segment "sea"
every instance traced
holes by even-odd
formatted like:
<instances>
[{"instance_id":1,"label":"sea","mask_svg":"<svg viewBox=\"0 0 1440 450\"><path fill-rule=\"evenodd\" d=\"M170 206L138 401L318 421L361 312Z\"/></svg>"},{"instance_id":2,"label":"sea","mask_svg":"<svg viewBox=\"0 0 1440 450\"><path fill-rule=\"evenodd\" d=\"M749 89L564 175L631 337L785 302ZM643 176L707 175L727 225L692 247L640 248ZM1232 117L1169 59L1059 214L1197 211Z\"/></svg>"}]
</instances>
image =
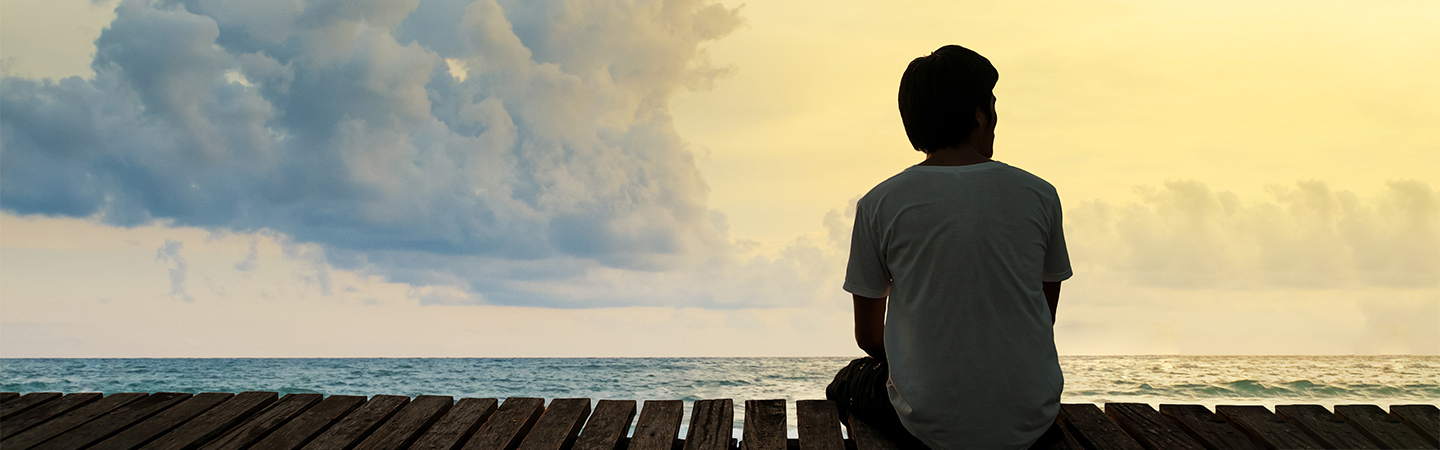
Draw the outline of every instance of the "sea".
<instances>
[{"instance_id":1,"label":"sea","mask_svg":"<svg viewBox=\"0 0 1440 450\"><path fill-rule=\"evenodd\" d=\"M785 399L790 404L787 422L795 434L794 400L824 399L824 389L849 357L733 358L404 358L8 359L0 359L0 392L186 392L190 393L260 391L357 395L446 395L454 397L500 398L515 397L618 399L685 399L686 423L693 400L734 398L736 436L743 425L743 399ZM1329 407L1339 404L1440 404L1440 356L1061 356L1065 382L1062 403L1138 402L1151 404L1250 405L1317 404Z\"/></svg>"}]
</instances>

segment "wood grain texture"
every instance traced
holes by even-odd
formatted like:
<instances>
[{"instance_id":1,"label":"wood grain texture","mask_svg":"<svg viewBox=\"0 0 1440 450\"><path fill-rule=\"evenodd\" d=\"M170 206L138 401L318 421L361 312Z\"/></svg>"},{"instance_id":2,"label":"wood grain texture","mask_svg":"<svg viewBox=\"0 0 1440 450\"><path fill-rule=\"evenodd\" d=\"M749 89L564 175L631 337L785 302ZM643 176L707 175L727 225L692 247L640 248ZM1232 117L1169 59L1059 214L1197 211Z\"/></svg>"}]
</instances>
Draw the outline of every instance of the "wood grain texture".
<instances>
[{"instance_id":1,"label":"wood grain texture","mask_svg":"<svg viewBox=\"0 0 1440 450\"><path fill-rule=\"evenodd\" d=\"M615 450L626 436L636 414L636 402L632 400L599 400L593 413L585 425L574 446L573 450Z\"/></svg>"},{"instance_id":2,"label":"wood grain texture","mask_svg":"<svg viewBox=\"0 0 1440 450\"><path fill-rule=\"evenodd\" d=\"M1308 436L1326 448L1367 449L1380 449L1377 445L1343 420L1320 405L1280 405L1275 408L1276 416L1298 428Z\"/></svg>"},{"instance_id":3,"label":"wood grain texture","mask_svg":"<svg viewBox=\"0 0 1440 450\"><path fill-rule=\"evenodd\" d=\"M395 414L410 401L409 396L377 395L341 419L302 448L306 450L348 450L366 438L384 422Z\"/></svg>"},{"instance_id":4,"label":"wood grain texture","mask_svg":"<svg viewBox=\"0 0 1440 450\"><path fill-rule=\"evenodd\" d=\"M423 395L417 397L406 405L391 418L385 422L355 448L359 450L396 450L406 448L419 437L422 432L434 424L453 404L453 397Z\"/></svg>"},{"instance_id":5,"label":"wood grain texture","mask_svg":"<svg viewBox=\"0 0 1440 450\"><path fill-rule=\"evenodd\" d=\"M1122 430L1120 426L1112 420L1094 404L1084 403L1080 404L1062 404L1057 420L1078 442L1086 447L1101 450L1113 449L1118 450L1142 450L1142 446Z\"/></svg>"},{"instance_id":6,"label":"wood grain texture","mask_svg":"<svg viewBox=\"0 0 1440 450\"><path fill-rule=\"evenodd\" d=\"M1413 404L1415 405L1392 405L1389 414L1408 426L1433 446L1440 446L1440 408L1434 405Z\"/></svg>"},{"instance_id":7,"label":"wood grain texture","mask_svg":"<svg viewBox=\"0 0 1440 450\"><path fill-rule=\"evenodd\" d=\"M90 447L90 450L128 450L140 447L209 409L233 397L231 393L202 393L193 396L138 423L128 427Z\"/></svg>"},{"instance_id":8,"label":"wood grain texture","mask_svg":"<svg viewBox=\"0 0 1440 450\"><path fill-rule=\"evenodd\" d=\"M1309 437L1301 430L1276 416L1263 406L1253 405L1240 406L1221 405L1216 407L1217 415L1239 429L1253 440L1270 449L1320 449L1324 447Z\"/></svg>"},{"instance_id":9,"label":"wood grain texture","mask_svg":"<svg viewBox=\"0 0 1440 450\"><path fill-rule=\"evenodd\" d=\"M741 445L743 450L786 450L787 439L786 402L783 398L772 400L746 400Z\"/></svg>"},{"instance_id":10,"label":"wood grain texture","mask_svg":"<svg viewBox=\"0 0 1440 450\"><path fill-rule=\"evenodd\" d=\"M333 424L365 402L366 398L362 396L338 395L331 395L264 437L250 449L255 450L291 450L305 445Z\"/></svg>"},{"instance_id":11,"label":"wood grain texture","mask_svg":"<svg viewBox=\"0 0 1440 450\"><path fill-rule=\"evenodd\" d=\"M12 400L19 398L20 394L13 392L0 392L0 407L3 407L4 404Z\"/></svg>"},{"instance_id":12,"label":"wood grain texture","mask_svg":"<svg viewBox=\"0 0 1440 450\"><path fill-rule=\"evenodd\" d=\"M36 393L29 393L6 402L0 403L0 419L9 419L13 416L19 413L35 407L46 402L62 397L62 394L51 392L38 392Z\"/></svg>"},{"instance_id":13,"label":"wood grain texture","mask_svg":"<svg viewBox=\"0 0 1440 450\"><path fill-rule=\"evenodd\" d=\"M1151 450L1166 449L1189 450L1203 450L1204 446L1197 442L1177 426L1168 420L1148 404L1140 403L1106 403L1103 411L1108 416L1143 447Z\"/></svg>"},{"instance_id":14,"label":"wood grain texture","mask_svg":"<svg viewBox=\"0 0 1440 450\"><path fill-rule=\"evenodd\" d=\"M1201 405L1185 405L1161 404L1160 412L1207 449L1228 449L1249 450L1262 449L1261 445L1255 442L1239 430Z\"/></svg>"},{"instance_id":15,"label":"wood grain texture","mask_svg":"<svg viewBox=\"0 0 1440 450\"><path fill-rule=\"evenodd\" d=\"M628 450L671 450L675 444L683 415L683 402L679 400L648 400L643 403L643 407L633 435L629 443Z\"/></svg>"},{"instance_id":16,"label":"wood grain texture","mask_svg":"<svg viewBox=\"0 0 1440 450\"><path fill-rule=\"evenodd\" d=\"M1397 419L1386 413L1376 405L1335 405L1335 414L1356 428L1364 435L1384 448L1403 449L1436 448L1436 446L1428 442Z\"/></svg>"},{"instance_id":17,"label":"wood grain texture","mask_svg":"<svg viewBox=\"0 0 1440 450\"><path fill-rule=\"evenodd\" d=\"M24 450L38 445L73 429L94 419L132 402L145 398L149 394L139 393L116 393L80 406L0 441L0 448L7 450Z\"/></svg>"},{"instance_id":18,"label":"wood grain texture","mask_svg":"<svg viewBox=\"0 0 1440 450\"><path fill-rule=\"evenodd\" d=\"M92 402L102 399L103 395L99 393L74 393L55 398L13 415L0 422L0 439L6 439L46 421Z\"/></svg>"},{"instance_id":19,"label":"wood grain texture","mask_svg":"<svg viewBox=\"0 0 1440 450\"><path fill-rule=\"evenodd\" d=\"M324 396L314 393L293 393L285 396L264 410L237 426L225 432L215 439L205 444L201 450L243 450L277 429L285 423L298 416L321 401Z\"/></svg>"},{"instance_id":20,"label":"wood grain texture","mask_svg":"<svg viewBox=\"0 0 1440 450\"><path fill-rule=\"evenodd\" d=\"M43 447L61 449L79 449L107 438L132 425L192 397L189 393L166 393L162 392L149 395L126 404L79 426L67 431L44 443Z\"/></svg>"},{"instance_id":21,"label":"wood grain texture","mask_svg":"<svg viewBox=\"0 0 1440 450\"><path fill-rule=\"evenodd\" d=\"M729 399L696 400L692 407L691 418L683 450L729 450L733 427L733 401Z\"/></svg>"},{"instance_id":22,"label":"wood grain texture","mask_svg":"<svg viewBox=\"0 0 1440 450\"><path fill-rule=\"evenodd\" d=\"M483 423L496 411L498 403L497 399L491 398L463 398L456 403L439 421L428 429L409 449L414 450L454 450L473 436Z\"/></svg>"},{"instance_id":23,"label":"wood grain texture","mask_svg":"<svg viewBox=\"0 0 1440 450\"><path fill-rule=\"evenodd\" d=\"M834 403L828 400L801 400L796 403L797 415L797 428L801 450L845 450L843 436L840 430L840 421L837 409Z\"/></svg>"},{"instance_id":24,"label":"wood grain texture","mask_svg":"<svg viewBox=\"0 0 1440 450\"><path fill-rule=\"evenodd\" d=\"M886 437L878 430L865 421L857 419L852 415L850 419L850 428L851 438L854 442L856 450L899 450L899 446Z\"/></svg>"},{"instance_id":25,"label":"wood grain texture","mask_svg":"<svg viewBox=\"0 0 1440 450\"><path fill-rule=\"evenodd\" d=\"M590 398L585 398L553 399L549 406L522 441L518 449L523 450L556 450L572 447L591 411Z\"/></svg>"},{"instance_id":26,"label":"wood grain texture","mask_svg":"<svg viewBox=\"0 0 1440 450\"><path fill-rule=\"evenodd\" d=\"M539 398L509 397L463 447L464 450L515 450L543 412L544 400Z\"/></svg>"},{"instance_id":27,"label":"wood grain texture","mask_svg":"<svg viewBox=\"0 0 1440 450\"><path fill-rule=\"evenodd\" d=\"M142 448L149 450L188 450L196 448L264 409L278 398L278 392L247 391L243 392L204 412L151 442Z\"/></svg>"}]
</instances>

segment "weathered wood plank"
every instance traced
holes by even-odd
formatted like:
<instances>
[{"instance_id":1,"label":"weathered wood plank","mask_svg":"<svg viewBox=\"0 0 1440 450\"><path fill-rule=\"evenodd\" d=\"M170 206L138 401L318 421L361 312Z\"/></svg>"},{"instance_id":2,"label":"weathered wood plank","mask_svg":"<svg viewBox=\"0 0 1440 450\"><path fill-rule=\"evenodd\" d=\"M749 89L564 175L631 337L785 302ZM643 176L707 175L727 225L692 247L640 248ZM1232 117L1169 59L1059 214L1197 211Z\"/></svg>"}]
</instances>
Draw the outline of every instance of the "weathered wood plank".
<instances>
[{"instance_id":1,"label":"weathered wood plank","mask_svg":"<svg viewBox=\"0 0 1440 450\"><path fill-rule=\"evenodd\" d=\"M1379 449L1379 447L1361 433L1320 405L1280 405L1275 408L1276 415L1287 422L1297 427L1308 436L1326 448L1369 449Z\"/></svg>"},{"instance_id":2,"label":"weathered wood plank","mask_svg":"<svg viewBox=\"0 0 1440 450\"><path fill-rule=\"evenodd\" d=\"M4 421L0 423L0 439L7 439L12 436L53 418L85 405L103 398L103 394L97 393L75 393L56 398L46 396L45 398L53 399L17 413L12 417L6 417Z\"/></svg>"},{"instance_id":3,"label":"weathered wood plank","mask_svg":"<svg viewBox=\"0 0 1440 450\"><path fill-rule=\"evenodd\" d=\"M453 404L453 397L443 396L421 395L406 405L389 420L384 423L356 447L356 450L396 450L406 448L419 437L421 433L435 423Z\"/></svg>"},{"instance_id":4,"label":"weathered wood plank","mask_svg":"<svg viewBox=\"0 0 1440 450\"><path fill-rule=\"evenodd\" d=\"M37 392L35 393L29 393L12 400L0 404L0 419L9 419L14 415L52 400L62 397L62 394L51 392Z\"/></svg>"},{"instance_id":5,"label":"weathered wood plank","mask_svg":"<svg viewBox=\"0 0 1440 450\"><path fill-rule=\"evenodd\" d=\"M124 405L92 420L65 432L44 443L44 447L58 449L78 449L107 438L125 428L143 420L191 397L189 393L166 393L162 392L149 395Z\"/></svg>"},{"instance_id":6,"label":"weathered wood plank","mask_svg":"<svg viewBox=\"0 0 1440 450\"><path fill-rule=\"evenodd\" d=\"M1384 448L1401 449L1436 448L1400 421L1386 413L1376 405L1335 405L1335 414L1356 428L1364 435Z\"/></svg>"},{"instance_id":7,"label":"weathered wood plank","mask_svg":"<svg viewBox=\"0 0 1440 450\"><path fill-rule=\"evenodd\" d=\"M1031 449L1036 450L1086 450L1066 429L1057 422L1054 422L1041 437L1037 442L1032 445Z\"/></svg>"},{"instance_id":8,"label":"weathered wood plank","mask_svg":"<svg viewBox=\"0 0 1440 450\"><path fill-rule=\"evenodd\" d=\"M375 395L367 402L323 432L302 448L306 450L348 450L367 437L385 421L395 414L410 401L409 397L390 395Z\"/></svg>"},{"instance_id":9,"label":"weathered wood plank","mask_svg":"<svg viewBox=\"0 0 1440 450\"><path fill-rule=\"evenodd\" d=\"M1408 426L1433 446L1440 446L1440 408L1434 405L1412 404L1414 405L1391 405L1390 414Z\"/></svg>"},{"instance_id":10,"label":"weathered wood plank","mask_svg":"<svg viewBox=\"0 0 1440 450\"><path fill-rule=\"evenodd\" d=\"M436 424L432 426L411 446L409 450L454 450L473 436L483 423L495 412L498 402L495 398L463 398L456 403Z\"/></svg>"},{"instance_id":11,"label":"weathered wood plank","mask_svg":"<svg viewBox=\"0 0 1440 450\"><path fill-rule=\"evenodd\" d=\"M1309 437L1298 428L1277 417L1263 406L1253 405L1236 406L1232 405L1220 405L1216 407L1216 414L1233 425L1266 448L1303 449L1320 449L1324 447Z\"/></svg>"},{"instance_id":12,"label":"weathered wood plank","mask_svg":"<svg viewBox=\"0 0 1440 450\"><path fill-rule=\"evenodd\" d=\"M512 397L506 399L491 417L464 446L463 450L514 450L543 413L544 399L536 398Z\"/></svg>"},{"instance_id":13,"label":"weathered wood plank","mask_svg":"<svg viewBox=\"0 0 1440 450\"><path fill-rule=\"evenodd\" d=\"M1143 447L1150 450L1169 449L1203 450L1204 446L1197 442L1178 427L1168 420L1148 404L1140 403L1105 403L1104 412Z\"/></svg>"},{"instance_id":14,"label":"weathered wood plank","mask_svg":"<svg viewBox=\"0 0 1440 450\"><path fill-rule=\"evenodd\" d=\"M675 444L683 415L683 402L679 400L646 400L644 404L633 435L629 443L628 450L671 450Z\"/></svg>"},{"instance_id":15,"label":"weathered wood plank","mask_svg":"<svg viewBox=\"0 0 1440 450\"><path fill-rule=\"evenodd\" d=\"M85 404L14 435L0 442L0 448L7 450L24 450L38 445L57 436L129 403L145 398L148 394L140 393L116 393Z\"/></svg>"},{"instance_id":16,"label":"weathered wood plank","mask_svg":"<svg viewBox=\"0 0 1440 450\"><path fill-rule=\"evenodd\" d=\"M553 399L549 406L522 441L518 448L522 450L558 450L562 448L567 448L573 445L591 410L589 398Z\"/></svg>"},{"instance_id":17,"label":"weathered wood plank","mask_svg":"<svg viewBox=\"0 0 1440 450\"><path fill-rule=\"evenodd\" d=\"M786 402L783 398L772 400L745 400L745 411L741 445L744 450L786 450L787 443Z\"/></svg>"},{"instance_id":18,"label":"weathered wood plank","mask_svg":"<svg viewBox=\"0 0 1440 450\"><path fill-rule=\"evenodd\" d=\"M219 437L205 444L201 450L242 450L261 439L290 420L298 416L321 401L324 395L314 393L293 393L284 396L274 404L237 426L225 432Z\"/></svg>"},{"instance_id":19,"label":"weathered wood plank","mask_svg":"<svg viewBox=\"0 0 1440 450\"><path fill-rule=\"evenodd\" d=\"M149 450L187 450L196 448L230 428L264 409L278 398L278 392L269 392L248 391L243 392L204 412L151 442L142 448Z\"/></svg>"},{"instance_id":20,"label":"weathered wood plank","mask_svg":"<svg viewBox=\"0 0 1440 450\"><path fill-rule=\"evenodd\" d=\"M1124 450L1142 450L1141 445L1128 435L1112 420L1094 404L1084 403L1082 404L1062 404L1058 415L1057 420L1076 440L1087 448L1091 448L1099 450L1111 449Z\"/></svg>"},{"instance_id":21,"label":"weathered wood plank","mask_svg":"<svg viewBox=\"0 0 1440 450\"><path fill-rule=\"evenodd\" d=\"M733 432L733 401L729 399L696 400L692 407L691 418L683 450L728 450Z\"/></svg>"},{"instance_id":22,"label":"weathered wood plank","mask_svg":"<svg viewBox=\"0 0 1440 450\"><path fill-rule=\"evenodd\" d=\"M90 447L90 450L127 450L139 447L160 436L192 418L232 397L231 393L202 393L189 398L134 425L130 426Z\"/></svg>"},{"instance_id":23,"label":"weathered wood plank","mask_svg":"<svg viewBox=\"0 0 1440 450\"><path fill-rule=\"evenodd\" d=\"M632 400L599 400L593 413L585 425L572 450L615 450L627 434L636 414L636 402Z\"/></svg>"},{"instance_id":24,"label":"weathered wood plank","mask_svg":"<svg viewBox=\"0 0 1440 450\"><path fill-rule=\"evenodd\" d=\"M797 426L800 450L845 450L843 437L840 431L840 423L836 406L833 402L826 400L799 400L796 405L797 411Z\"/></svg>"},{"instance_id":25,"label":"weathered wood plank","mask_svg":"<svg viewBox=\"0 0 1440 450\"><path fill-rule=\"evenodd\" d=\"M20 394L13 392L0 392L0 406L2 406L6 403L12 400L19 398Z\"/></svg>"},{"instance_id":26,"label":"weathered wood plank","mask_svg":"<svg viewBox=\"0 0 1440 450\"><path fill-rule=\"evenodd\" d=\"M364 396L339 395L331 395L295 418L287 422L275 431L264 437L250 449L255 450L291 450L305 445L337 421L367 401Z\"/></svg>"},{"instance_id":27,"label":"weathered wood plank","mask_svg":"<svg viewBox=\"0 0 1440 450\"><path fill-rule=\"evenodd\" d=\"M1236 428L1201 405L1184 405L1162 404L1159 411L1189 435L1208 449L1223 449L1258 450L1262 447Z\"/></svg>"},{"instance_id":28,"label":"weathered wood plank","mask_svg":"<svg viewBox=\"0 0 1440 450\"><path fill-rule=\"evenodd\" d=\"M867 422L857 419L852 414L849 423L850 436L855 444L856 450L899 450L898 445L885 436Z\"/></svg>"}]
</instances>

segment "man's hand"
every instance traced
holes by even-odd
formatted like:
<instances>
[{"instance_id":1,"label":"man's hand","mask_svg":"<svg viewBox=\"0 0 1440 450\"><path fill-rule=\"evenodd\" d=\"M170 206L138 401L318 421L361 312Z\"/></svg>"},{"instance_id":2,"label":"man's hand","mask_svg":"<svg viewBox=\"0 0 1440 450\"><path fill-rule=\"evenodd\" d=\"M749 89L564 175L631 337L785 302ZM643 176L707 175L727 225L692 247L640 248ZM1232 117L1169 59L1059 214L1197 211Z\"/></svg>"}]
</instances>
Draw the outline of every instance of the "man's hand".
<instances>
[{"instance_id":1,"label":"man's hand","mask_svg":"<svg viewBox=\"0 0 1440 450\"><path fill-rule=\"evenodd\" d=\"M854 294L855 336L858 346L870 356L881 361L886 361L884 338L886 304L887 298L871 298Z\"/></svg>"},{"instance_id":2,"label":"man's hand","mask_svg":"<svg viewBox=\"0 0 1440 450\"><path fill-rule=\"evenodd\" d=\"M1052 321L1052 326L1056 321L1056 315L1059 299L1061 282L1042 282L1042 290L1047 300Z\"/></svg>"}]
</instances>

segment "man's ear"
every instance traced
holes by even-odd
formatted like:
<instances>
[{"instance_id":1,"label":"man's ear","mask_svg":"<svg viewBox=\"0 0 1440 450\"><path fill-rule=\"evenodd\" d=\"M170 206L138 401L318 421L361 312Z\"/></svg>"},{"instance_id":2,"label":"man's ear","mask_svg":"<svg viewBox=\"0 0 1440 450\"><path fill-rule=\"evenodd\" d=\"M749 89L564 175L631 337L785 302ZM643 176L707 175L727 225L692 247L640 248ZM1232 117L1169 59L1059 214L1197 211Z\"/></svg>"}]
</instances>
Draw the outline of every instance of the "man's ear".
<instances>
[{"instance_id":1,"label":"man's ear","mask_svg":"<svg viewBox=\"0 0 1440 450\"><path fill-rule=\"evenodd\" d=\"M975 118L978 126L983 129L987 129L991 124L991 118L983 106L977 106L975 112Z\"/></svg>"}]
</instances>

